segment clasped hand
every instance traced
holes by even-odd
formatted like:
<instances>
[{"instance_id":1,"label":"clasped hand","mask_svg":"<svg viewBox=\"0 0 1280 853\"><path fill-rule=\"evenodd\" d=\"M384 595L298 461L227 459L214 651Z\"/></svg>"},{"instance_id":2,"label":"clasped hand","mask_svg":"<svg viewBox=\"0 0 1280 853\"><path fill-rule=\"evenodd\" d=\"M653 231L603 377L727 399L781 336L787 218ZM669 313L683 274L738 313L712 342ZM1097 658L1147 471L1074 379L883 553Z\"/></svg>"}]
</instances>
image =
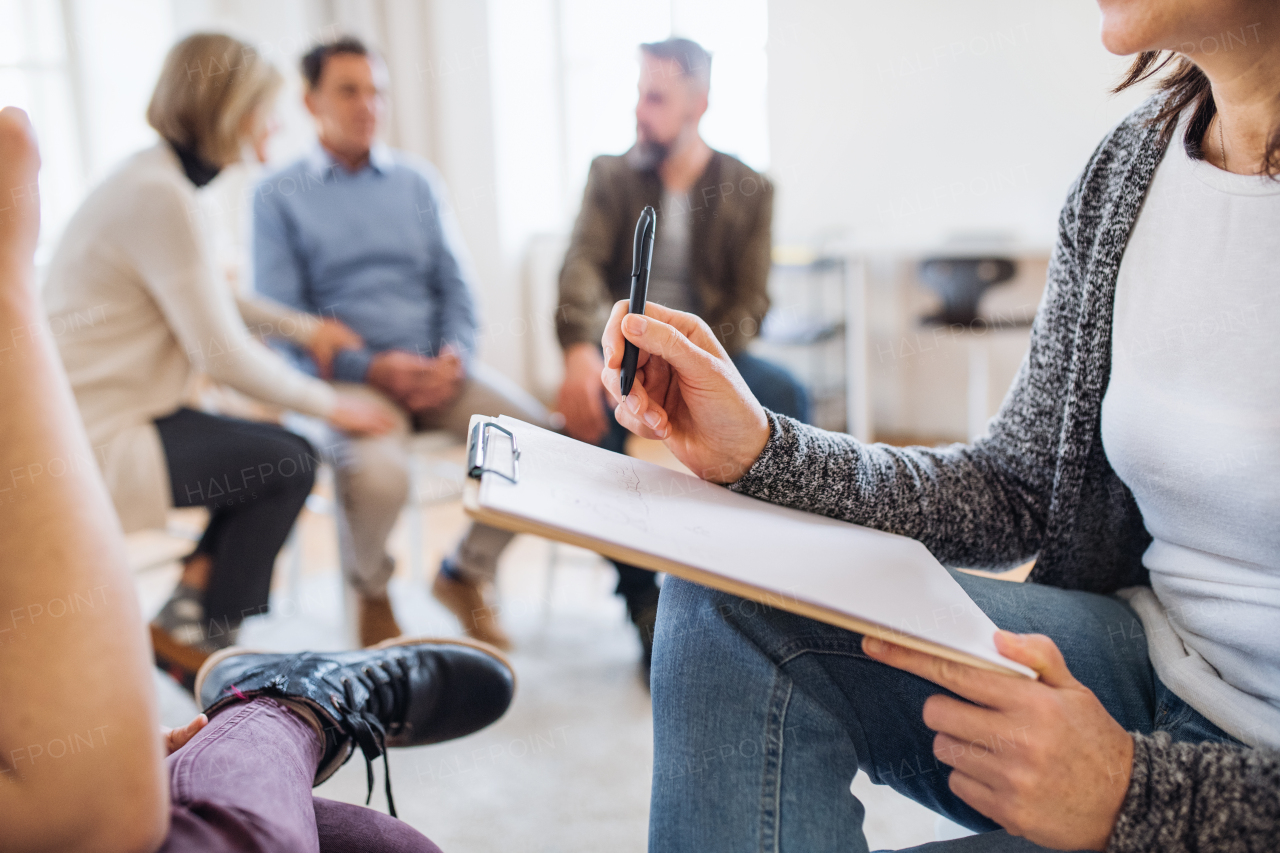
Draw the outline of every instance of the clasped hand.
<instances>
[{"instance_id":1,"label":"clasped hand","mask_svg":"<svg viewBox=\"0 0 1280 853\"><path fill-rule=\"evenodd\" d=\"M437 357L431 358L412 352L393 350L380 353L373 358L369 366L367 382L381 390L409 411L420 412L442 406L454 399L460 391L465 377L465 370L461 357L455 349L446 345Z\"/></svg>"}]
</instances>

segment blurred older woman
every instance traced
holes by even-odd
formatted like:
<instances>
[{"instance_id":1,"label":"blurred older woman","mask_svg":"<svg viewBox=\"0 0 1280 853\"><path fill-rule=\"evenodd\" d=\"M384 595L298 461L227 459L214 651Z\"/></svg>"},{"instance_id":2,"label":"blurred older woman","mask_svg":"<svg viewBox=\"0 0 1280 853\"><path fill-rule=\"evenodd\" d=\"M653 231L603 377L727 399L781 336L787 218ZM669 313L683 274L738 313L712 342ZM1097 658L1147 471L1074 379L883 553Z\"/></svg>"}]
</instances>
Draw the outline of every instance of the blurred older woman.
<instances>
[{"instance_id":1,"label":"blurred older woman","mask_svg":"<svg viewBox=\"0 0 1280 853\"><path fill-rule=\"evenodd\" d=\"M200 372L253 398L327 420L338 428L357 433L382 432L391 425L389 415L365 401L342 396L323 382L296 371L250 336L229 288L215 279L199 227L196 190L251 150L262 160L279 73L244 43L223 34L195 34L176 44L166 59L146 116L162 140L128 159L90 194L68 225L52 259L44 294L55 338L98 461L125 530L163 526L169 507L206 506L212 515L201 540L186 561L182 581L151 627L158 662L188 685L206 655L231 643L244 617L266 611L273 564L313 484L317 456L306 441L277 426L212 415L186 407L193 378ZM294 324L303 340L321 350L342 340L344 330L331 324ZM257 324L271 308L249 305Z\"/></svg>"}]
</instances>

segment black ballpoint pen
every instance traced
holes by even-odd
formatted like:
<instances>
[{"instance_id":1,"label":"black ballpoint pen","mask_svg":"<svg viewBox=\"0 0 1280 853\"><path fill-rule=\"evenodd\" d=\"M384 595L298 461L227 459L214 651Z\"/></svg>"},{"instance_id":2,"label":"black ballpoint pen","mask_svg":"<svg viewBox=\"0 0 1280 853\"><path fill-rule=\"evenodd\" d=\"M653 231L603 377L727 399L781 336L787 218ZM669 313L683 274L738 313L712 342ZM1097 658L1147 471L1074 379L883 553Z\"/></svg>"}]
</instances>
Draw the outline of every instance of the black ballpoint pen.
<instances>
[{"instance_id":1,"label":"black ballpoint pen","mask_svg":"<svg viewBox=\"0 0 1280 853\"><path fill-rule=\"evenodd\" d=\"M646 206L642 211L636 226L634 241L630 296L628 313L644 314L646 302L656 228L656 212L652 206ZM624 399L628 395L635 380L639 350L635 344L625 341L621 373L621 394Z\"/></svg>"}]
</instances>

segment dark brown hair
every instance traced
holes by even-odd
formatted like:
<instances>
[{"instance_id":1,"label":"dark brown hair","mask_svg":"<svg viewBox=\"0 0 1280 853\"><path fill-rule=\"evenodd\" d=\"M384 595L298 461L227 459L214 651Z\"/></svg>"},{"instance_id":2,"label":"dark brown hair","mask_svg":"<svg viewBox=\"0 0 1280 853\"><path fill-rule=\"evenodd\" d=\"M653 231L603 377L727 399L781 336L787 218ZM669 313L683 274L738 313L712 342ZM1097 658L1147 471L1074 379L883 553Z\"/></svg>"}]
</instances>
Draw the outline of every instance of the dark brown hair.
<instances>
[{"instance_id":1,"label":"dark brown hair","mask_svg":"<svg viewBox=\"0 0 1280 853\"><path fill-rule=\"evenodd\" d=\"M694 82L704 90L709 87L710 77L711 55L698 43L686 38L671 37L663 41L640 44L640 51L659 60L675 60L679 66L683 77Z\"/></svg>"},{"instance_id":2,"label":"dark brown hair","mask_svg":"<svg viewBox=\"0 0 1280 853\"><path fill-rule=\"evenodd\" d=\"M372 53L364 43L353 36L343 36L333 41L316 45L303 56L301 62L301 69L309 89L313 89L318 84L327 60L334 56L345 54L369 57Z\"/></svg>"},{"instance_id":3,"label":"dark brown hair","mask_svg":"<svg viewBox=\"0 0 1280 853\"><path fill-rule=\"evenodd\" d=\"M1171 65L1171 70L1159 82L1157 88L1167 96L1159 112L1149 121L1152 125L1160 127L1163 141L1169 143L1175 131L1181 113L1190 106L1192 111L1183 142L1187 155L1193 159L1206 159L1201 143L1217 111L1209 79L1197 65L1186 57L1171 51L1144 51L1138 55L1119 84L1112 91L1117 93L1154 76ZM1270 135L1264 157L1263 172L1275 179L1280 172L1280 126L1276 126Z\"/></svg>"}]
</instances>

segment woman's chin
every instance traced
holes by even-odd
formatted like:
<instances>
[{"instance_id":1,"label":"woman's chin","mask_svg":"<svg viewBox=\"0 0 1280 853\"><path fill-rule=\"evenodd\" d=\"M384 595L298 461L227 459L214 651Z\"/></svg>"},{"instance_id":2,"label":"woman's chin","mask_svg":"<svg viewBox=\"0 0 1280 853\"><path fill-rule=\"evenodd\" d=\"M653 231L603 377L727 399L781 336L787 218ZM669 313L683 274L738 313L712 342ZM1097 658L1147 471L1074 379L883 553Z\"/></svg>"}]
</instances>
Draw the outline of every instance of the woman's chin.
<instances>
[{"instance_id":1,"label":"woman's chin","mask_svg":"<svg viewBox=\"0 0 1280 853\"><path fill-rule=\"evenodd\" d=\"M1109 26L1104 18L1100 35L1102 44L1107 51L1118 56L1128 56L1148 49L1141 39L1135 38L1133 33L1120 26Z\"/></svg>"},{"instance_id":2,"label":"woman's chin","mask_svg":"<svg viewBox=\"0 0 1280 853\"><path fill-rule=\"evenodd\" d=\"M1100 0L1101 19L1100 24L1100 36L1103 47L1113 54L1124 56L1155 49L1158 45L1172 40L1170 30L1178 29L1159 8L1152 8L1153 4L1139 0Z\"/></svg>"}]
</instances>

